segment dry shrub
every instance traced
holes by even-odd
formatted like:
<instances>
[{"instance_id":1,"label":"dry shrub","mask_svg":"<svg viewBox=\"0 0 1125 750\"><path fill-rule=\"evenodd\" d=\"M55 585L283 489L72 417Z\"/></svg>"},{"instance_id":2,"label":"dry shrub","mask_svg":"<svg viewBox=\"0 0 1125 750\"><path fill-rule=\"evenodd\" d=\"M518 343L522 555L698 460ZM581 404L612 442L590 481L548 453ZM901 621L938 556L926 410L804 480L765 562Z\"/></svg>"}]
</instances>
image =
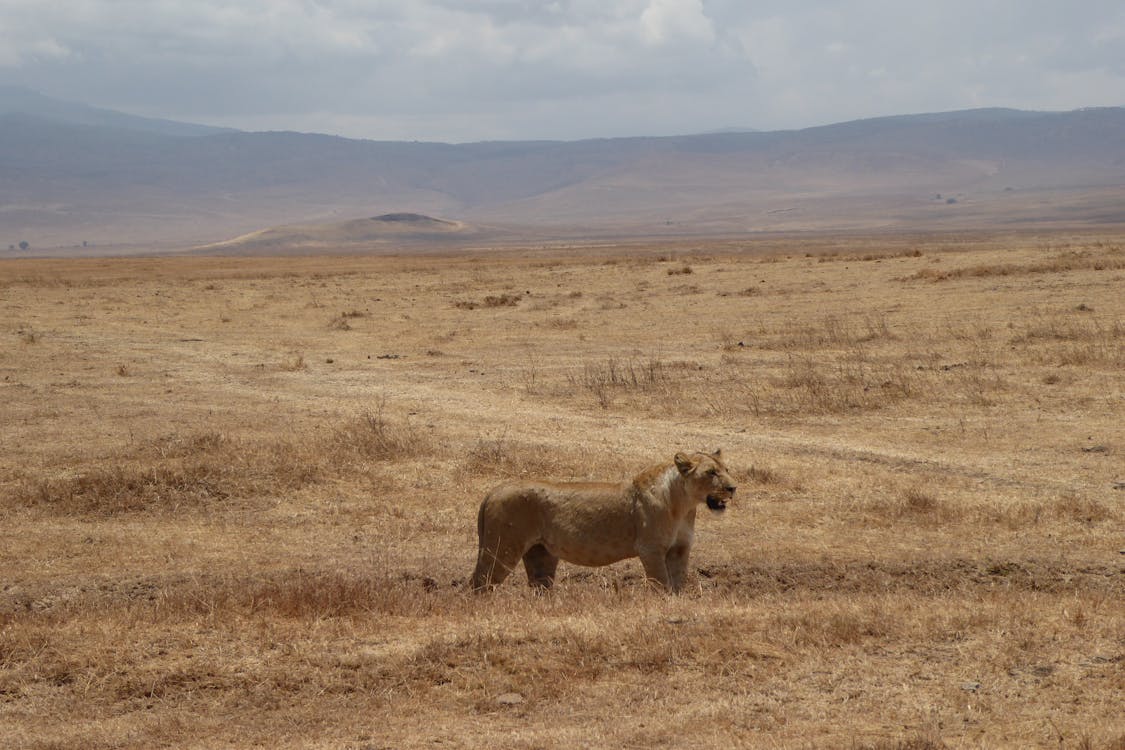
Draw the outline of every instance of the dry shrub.
<instances>
[{"instance_id":1,"label":"dry shrub","mask_svg":"<svg viewBox=\"0 0 1125 750\"><path fill-rule=\"evenodd\" d=\"M777 473L769 469L753 466L738 474L754 484L775 485L784 483L784 479Z\"/></svg>"},{"instance_id":2,"label":"dry shrub","mask_svg":"<svg viewBox=\"0 0 1125 750\"><path fill-rule=\"evenodd\" d=\"M642 362L638 360L620 360L611 356L604 363L586 364L580 374L568 373L568 379L571 385L590 392L602 408L608 408L611 404L615 393L631 391L647 392L667 384L669 380L665 365L661 360L652 359Z\"/></svg>"},{"instance_id":3,"label":"dry shrub","mask_svg":"<svg viewBox=\"0 0 1125 750\"><path fill-rule=\"evenodd\" d=\"M903 512L914 515L932 515L942 510L942 503L933 495L917 487L913 487L906 490L901 496Z\"/></svg>"},{"instance_id":4,"label":"dry shrub","mask_svg":"<svg viewBox=\"0 0 1125 750\"><path fill-rule=\"evenodd\" d=\"M74 475L54 478L26 479L15 489L15 500L21 504L62 513L111 514L134 512L171 512L220 508L255 500L260 501L276 493L297 489L321 478L321 467L295 445L284 443L256 446L252 444L224 442L215 447L192 448L188 458L165 459L153 465L120 464L109 467L97 467Z\"/></svg>"},{"instance_id":5,"label":"dry shrub","mask_svg":"<svg viewBox=\"0 0 1125 750\"><path fill-rule=\"evenodd\" d=\"M759 396L755 402L760 409L765 401L769 404L768 411L776 413L841 413L850 411L878 409L911 396L915 393L915 374L901 363L878 364L856 357L819 361L810 356L789 356L783 375L773 381L778 393L768 400Z\"/></svg>"},{"instance_id":6,"label":"dry shrub","mask_svg":"<svg viewBox=\"0 0 1125 750\"><path fill-rule=\"evenodd\" d=\"M1055 499L1052 505L1052 511L1059 520L1070 521L1086 524L1092 524L1112 520L1120 515L1099 500L1083 495L1072 493L1066 493Z\"/></svg>"},{"instance_id":7,"label":"dry shrub","mask_svg":"<svg viewBox=\"0 0 1125 750\"><path fill-rule=\"evenodd\" d=\"M352 326L350 321L362 318L370 317L370 313L366 311L354 310L345 310L329 322L329 329L344 331L352 330Z\"/></svg>"},{"instance_id":8,"label":"dry shrub","mask_svg":"<svg viewBox=\"0 0 1125 750\"><path fill-rule=\"evenodd\" d=\"M462 469L468 475L518 478L522 477L563 478L574 474L576 469L558 449L546 445L513 441L502 437L478 440L467 452Z\"/></svg>"},{"instance_id":9,"label":"dry shrub","mask_svg":"<svg viewBox=\"0 0 1125 750\"><path fill-rule=\"evenodd\" d=\"M669 671L676 658L672 650L639 638L625 640L619 644L601 634L591 635L578 632L544 635L532 634L524 635L484 634L447 641L433 641L414 655L410 662L411 672L433 683L448 683L468 680L491 686L490 691L518 689L527 683L527 669L532 668L552 675L552 681L533 686L538 692L533 698L558 697L579 681L593 681L605 675L635 670L648 674Z\"/></svg>"},{"instance_id":10,"label":"dry shrub","mask_svg":"<svg viewBox=\"0 0 1125 750\"><path fill-rule=\"evenodd\" d=\"M1109 522L1118 522L1124 517L1121 510L1098 499L1074 493L1065 493L1051 500L1028 500L1003 504L999 506L989 505L977 508L974 513L981 521L1001 524L1013 530L1052 522L1075 523L1089 526Z\"/></svg>"},{"instance_id":11,"label":"dry shrub","mask_svg":"<svg viewBox=\"0 0 1125 750\"><path fill-rule=\"evenodd\" d=\"M916 280L938 282L956 279L1032 275L1083 270L1093 270L1097 271L1125 269L1125 257L1118 246L1098 251L1068 251L1042 261L1023 264L1008 263L1004 264L984 264L947 270L928 268L899 279L901 281L912 281Z\"/></svg>"},{"instance_id":12,"label":"dry shrub","mask_svg":"<svg viewBox=\"0 0 1125 750\"><path fill-rule=\"evenodd\" d=\"M999 524L1013 531L1032 526L1055 522L1082 524L1087 526L1116 521L1122 517L1120 510L1096 498L1072 493L1065 493L1052 499L1024 499L1002 503L983 503L958 509L937 498L933 498L935 506L928 510L929 501L923 500L912 505L904 495L891 503L881 503L874 501L868 508L879 510L888 510L896 517L914 517L918 519L939 519L943 521L955 521L959 518L967 522Z\"/></svg>"},{"instance_id":13,"label":"dry shrub","mask_svg":"<svg viewBox=\"0 0 1125 750\"><path fill-rule=\"evenodd\" d=\"M999 372L994 371L988 363L976 358L951 371L953 375L952 381L954 393L971 405L984 407L995 405L997 397L1008 388L1008 384Z\"/></svg>"},{"instance_id":14,"label":"dry shrub","mask_svg":"<svg viewBox=\"0 0 1125 750\"><path fill-rule=\"evenodd\" d=\"M628 307L625 300L630 298L629 296L616 293L610 293L606 294L600 294L596 296L597 309L604 311L613 311L625 309Z\"/></svg>"},{"instance_id":15,"label":"dry shrub","mask_svg":"<svg viewBox=\"0 0 1125 750\"><path fill-rule=\"evenodd\" d=\"M154 440L151 445L152 453L157 457L163 459L188 457L219 452L231 446L234 441L227 434L214 430L208 430L201 432L182 435L177 433L160 437Z\"/></svg>"},{"instance_id":16,"label":"dry shrub","mask_svg":"<svg viewBox=\"0 0 1125 750\"><path fill-rule=\"evenodd\" d=\"M481 307L490 308L513 307L517 306L522 299L522 295L504 293L497 295L488 295L480 302L473 300L463 300L455 301L454 305L457 309L474 310Z\"/></svg>"},{"instance_id":17,"label":"dry shrub","mask_svg":"<svg viewBox=\"0 0 1125 750\"><path fill-rule=\"evenodd\" d=\"M1088 366L1109 366L1120 367L1125 366L1125 344L1111 344L1103 342L1092 341L1080 344L1058 347L1054 355L1054 363L1063 366L1079 367Z\"/></svg>"},{"instance_id":18,"label":"dry shrub","mask_svg":"<svg viewBox=\"0 0 1125 750\"><path fill-rule=\"evenodd\" d=\"M400 687L423 688L434 685L433 677L443 673L433 659L446 655L451 644L440 636L428 638L424 630L387 654L349 637L356 632L371 632L371 618L410 618L411 623L432 617L447 622L462 622L474 604L463 589L428 578L402 576L366 577L340 573L274 572L267 577L222 580L175 587L151 603L99 608L100 621L118 630L112 641L74 638L73 628L88 624L91 611L24 615L16 622L12 657L8 660L23 683L44 681L83 686L83 700L115 702L162 692L166 698L190 698L192 692L213 691L216 698L238 701L252 693L271 698L290 693L381 691ZM445 663L470 672L481 653L471 650ZM35 638L37 632L58 623L68 626L68 635ZM375 644L383 641L375 627Z\"/></svg>"},{"instance_id":19,"label":"dry shrub","mask_svg":"<svg viewBox=\"0 0 1125 750\"><path fill-rule=\"evenodd\" d=\"M848 605L841 604L836 606L836 611L804 613L776 616L773 626L780 634L779 639L788 642L797 647L838 648L855 645L874 638L885 639L897 633L897 621L890 615L880 609L858 604Z\"/></svg>"},{"instance_id":20,"label":"dry shrub","mask_svg":"<svg viewBox=\"0 0 1125 750\"><path fill-rule=\"evenodd\" d=\"M671 268L667 269L667 275L671 276L674 275L689 275L693 273L693 268L689 265L684 265L677 268Z\"/></svg>"},{"instance_id":21,"label":"dry shrub","mask_svg":"<svg viewBox=\"0 0 1125 750\"><path fill-rule=\"evenodd\" d=\"M98 513L111 514L135 511L172 511L189 508L197 508L220 503L231 497L231 477L229 471L219 464L195 463L181 466L97 468L71 477L28 483L17 490L17 500L26 505L38 506L68 513Z\"/></svg>"},{"instance_id":22,"label":"dry shrub","mask_svg":"<svg viewBox=\"0 0 1125 750\"><path fill-rule=\"evenodd\" d=\"M153 616L163 620L175 620L202 615L219 619L270 616L305 620L385 614L400 616L422 616L432 613L435 607L455 607L458 595L448 580L441 584L432 578L407 574L360 573L351 571L320 571L293 570L272 572L266 575L199 579L164 587L154 602Z\"/></svg>"},{"instance_id":23,"label":"dry shrub","mask_svg":"<svg viewBox=\"0 0 1125 750\"><path fill-rule=\"evenodd\" d=\"M1105 321L1097 317L1066 315L1042 315L1034 318L1013 336L1009 342L1014 346L1029 349L1033 360L1045 364L1080 367L1085 366L1125 367L1125 322L1119 320Z\"/></svg>"},{"instance_id":24,"label":"dry shrub","mask_svg":"<svg viewBox=\"0 0 1125 750\"><path fill-rule=\"evenodd\" d=\"M499 295L490 295L485 297L483 302L485 307L491 308L502 307L515 307L522 299L521 295L504 293Z\"/></svg>"},{"instance_id":25,"label":"dry shrub","mask_svg":"<svg viewBox=\"0 0 1125 750\"><path fill-rule=\"evenodd\" d=\"M948 750L948 746L938 736L930 737L925 735L906 739L890 739L877 741L873 744L858 744L852 746L852 750Z\"/></svg>"},{"instance_id":26,"label":"dry shrub","mask_svg":"<svg viewBox=\"0 0 1125 750\"><path fill-rule=\"evenodd\" d=\"M933 494L917 486L912 486L896 492L887 498L873 499L864 505L866 511L887 520L907 520L918 522L952 521L957 517L954 509Z\"/></svg>"},{"instance_id":27,"label":"dry shrub","mask_svg":"<svg viewBox=\"0 0 1125 750\"><path fill-rule=\"evenodd\" d=\"M91 513L164 512L220 508L249 501L257 503L317 482L334 472L360 463L400 461L427 454L435 449L434 437L406 423L395 422L384 416L382 403L376 410L345 421L333 430L298 441L258 442L234 438L214 430L158 438L135 454L120 457L115 463L57 477L20 477L13 496L18 504L65 513Z\"/></svg>"},{"instance_id":28,"label":"dry shrub","mask_svg":"<svg viewBox=\"0 0 1125 750\"><path fill-rule=\"evenodd\" d=\"M735 471L734 475L739 484L751 484L795 491L800 491L804 488L801 482L772 469L758 466L751 466L748 468Z\"/></svg>"},{"instance_id":29,"label":"dry shrub","mask_svg":"<svg viewBox=\"0 0 1125 750\"><path fill-rule=\"evenodd\" d=\"M448 685L477 695L477 709L494 710L493 696L515 690L531 700L557 700L590 683L612 676L614 680L672 674L685 669L704 671L717 679L736 678L752 671L755 660L778 658L748 640L740 627L723 628L706 617L696 620L646 616L629 604L616 601L607 609L605 596L619 597L612 593L593 592L593 596L578 598L570 607L584 607L587 613L596 612L599 623L591 623L590 616L542 621L516 631L494 630L451 638L435 638L418 650L403 665L403 674L424 684ZM535 675L550 675L550 679L536 679Z\"/></svg>"},{"instance_id":30,"label":"dry shrub","mask_svg":"<svg viewBox=\"0 0 1125 750\"><path fill-rule=\"evenodd\" d=\"M890 259L923 257L923 250L915 248L889 252L881 252L858 254L848 254L844 255L837 252L831 252L818 255L811 253L806 253L804 257L808 258L817 257L818 263L837 262L863 262L880 261Z\"/></svg>"},{"instance_id":31,"label":"dry shrub","mask_svg":"<svg viewBox=\"0 0 1125 750\"><path fill-rule=\"evenodd\" d=\"M813 350L836 349L850 352L863 351L862 345L874 342L891 342L898 338L887 315L883 313L865 313L848 315L827 315L811 321L788 321L771 328L761 327L752 334L755 346L765 349L799 352Z\"/></svg>"},{"instance_id":32,"label":"dry shrub","mask_svg":"<svg viewBox=\"0 0 1125 750\"><path fill-rule=\"evenodd\" d=\"M325 449L329 452L331 460L336 463L358 460L371 461L394 461L415 457L432 451L434 447L433 439L408 423L395 423L385 418L381 404L376 411L363 414L347 421L333 432L326 442Z\"/></svg>"},{"instance_id":33,"label":"dry shrub","mask_svg":"<svg viewBox=\"0 0 1125 750\"><path fill-rule=\"evenodd\" d=\"M295 354L292 358L287 360L281 364L280 369L287 372L297 372L307 370L307 364L302 354Z\"/></svg>"},{"instance_id":34,"label":"dry shrub","mask_svg":"<svg viewBox=\"0 0 1125 750\"><path fill-rule=\"evenodd\" d=\"M984 522L1001 524L1012 530L1038 525L1047 516L1044 504L1038 501L1023 501L998 505L991 504L975 509L975 517Z\"/></svg>"},{"instance_id":35,"label":"dry shrub","mask_svg":"<svg viewBox=\"0 0 1125 750\"><path fill-rule=\"evenodd\" d=\"M21 614L15 628L0 632L0 656L13 688L29 684L75 686L87 706L124 708L123 703L158 699L172 705L206 696L207 704L269 700L295 695L421 693L436 686L450 686L479 710L495 710L495 695L518 690L531 701L561 697L605 677L664 675L686 669L707 671L718 677L745 676L755 660L778 657L762 653L732 621L723 628L703 617L699 621L651 615L653 593L642 588L622 593L590 589L556 605L522 590L481 600L447 584L412 576L360 576L344 573L290 571L259 577L237 577L183 582L164 589L154 602L98 609L96 627L90 628L92 610L72 610L62 617L37 613ZM382 648L385 622L371 624L371 616L408 617L413 624L435 617L458 627L452 633L445 627L430 635L423 628L391 648ZM473 611L499 608L522 612L508 627L474 620ZM356 629L374 634L375 644L354 642Z\"/></svg>"}]
</instances>

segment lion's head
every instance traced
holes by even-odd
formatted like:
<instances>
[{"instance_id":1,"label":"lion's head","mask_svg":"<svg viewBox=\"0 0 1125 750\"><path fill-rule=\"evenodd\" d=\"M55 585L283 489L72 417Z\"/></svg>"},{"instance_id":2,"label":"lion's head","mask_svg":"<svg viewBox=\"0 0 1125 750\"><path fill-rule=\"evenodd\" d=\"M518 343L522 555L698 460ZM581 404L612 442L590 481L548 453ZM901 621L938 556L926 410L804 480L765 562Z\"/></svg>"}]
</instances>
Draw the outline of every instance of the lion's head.
<instances>
[{"instance_id":1,"label":"lion's head","mask_svg":"<svg viewBox=\"0 0 1125 750\"><path fill-rule=\"evenodd\" d=\"M677 453L674 459L678 471L691 486L694 494L698 494L710 510L720 513L726 509L727 502L733 498L736 486L721 459L721 450L711 453L698 452L688 453Z\"/></svg>"}]
</instances>

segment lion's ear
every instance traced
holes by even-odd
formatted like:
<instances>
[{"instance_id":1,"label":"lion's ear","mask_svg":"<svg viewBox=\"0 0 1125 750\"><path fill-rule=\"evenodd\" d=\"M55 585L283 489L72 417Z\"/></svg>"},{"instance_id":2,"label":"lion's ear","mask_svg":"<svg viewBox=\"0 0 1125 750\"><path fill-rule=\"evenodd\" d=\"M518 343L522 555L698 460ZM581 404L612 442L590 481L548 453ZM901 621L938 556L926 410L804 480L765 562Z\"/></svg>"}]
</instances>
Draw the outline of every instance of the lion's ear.
<instances>
[{"instance_id":1,"label":"lion's ear","mask_svg":"<svg viewBox=\"0 0 1125 750\"><path fill-rule=\"evenodd\" d=\"M722 452L721 448L717 448L715 452L711 454L713 458L720 459L721 457Z\"/></svg>"},{"instance_id":2,"label":"lion's ear","mask_svg":"<svg viewBox=\"0 0 1125 750\"><path fill-rule=\"evenodd\" d=\"M674 461L677 468L681 474L686 475L694 468L694 464L691 458L687 454L680 452L674 455Z\"/></svg>"}]
</instances>

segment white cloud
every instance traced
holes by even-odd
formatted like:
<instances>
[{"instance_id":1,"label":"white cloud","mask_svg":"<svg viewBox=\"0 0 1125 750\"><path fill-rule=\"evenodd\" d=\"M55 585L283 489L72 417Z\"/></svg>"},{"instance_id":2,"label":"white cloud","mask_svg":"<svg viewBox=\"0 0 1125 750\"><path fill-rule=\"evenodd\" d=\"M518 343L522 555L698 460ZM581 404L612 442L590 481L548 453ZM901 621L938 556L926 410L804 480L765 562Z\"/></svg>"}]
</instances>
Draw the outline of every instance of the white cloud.
<instances>
[{"instance_id":1,"label":"white cloud","mask_svg":"<svg viewBox=\"0 0 1125 750\"><path fill-rule=\"evenodd\" d=\"M640 16L641 25L645 39L650 43L657 44L664 43L670 39L681 38L709 42L714 40L715 32L711 20L706 16L701 0L651 0Z\"/></svg>"},{"instance_id":2,"label":"white cloud","mask_svg":"<svg viewBox=\"0 0 1125 750\"><path fill-rule=\"evenodd\" d=\"M0 36L0 67L7 67L18 68L26 65L63 60L72 55L71 51L57 40L50 37L8 39Z\"/></svg>"}]
</instances>

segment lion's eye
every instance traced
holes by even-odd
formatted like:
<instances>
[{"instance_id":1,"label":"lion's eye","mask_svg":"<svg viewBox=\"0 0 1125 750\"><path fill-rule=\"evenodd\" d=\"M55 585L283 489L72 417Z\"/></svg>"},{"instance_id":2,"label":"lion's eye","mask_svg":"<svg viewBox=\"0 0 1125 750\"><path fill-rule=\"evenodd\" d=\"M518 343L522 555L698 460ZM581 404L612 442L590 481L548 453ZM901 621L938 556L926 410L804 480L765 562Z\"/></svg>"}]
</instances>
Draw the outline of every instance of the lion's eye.
<instances>
[{"instance_id":1,"label":"lion's eye","mask_svg":"<svg viewBox=\"0 0 1125 750\"><path fill-rule=\"evenodd\" d=\"M717 470L713 468L708 468L703 474L708 477L713 477L717 475Z\"/></svg>"}]
</instances>

